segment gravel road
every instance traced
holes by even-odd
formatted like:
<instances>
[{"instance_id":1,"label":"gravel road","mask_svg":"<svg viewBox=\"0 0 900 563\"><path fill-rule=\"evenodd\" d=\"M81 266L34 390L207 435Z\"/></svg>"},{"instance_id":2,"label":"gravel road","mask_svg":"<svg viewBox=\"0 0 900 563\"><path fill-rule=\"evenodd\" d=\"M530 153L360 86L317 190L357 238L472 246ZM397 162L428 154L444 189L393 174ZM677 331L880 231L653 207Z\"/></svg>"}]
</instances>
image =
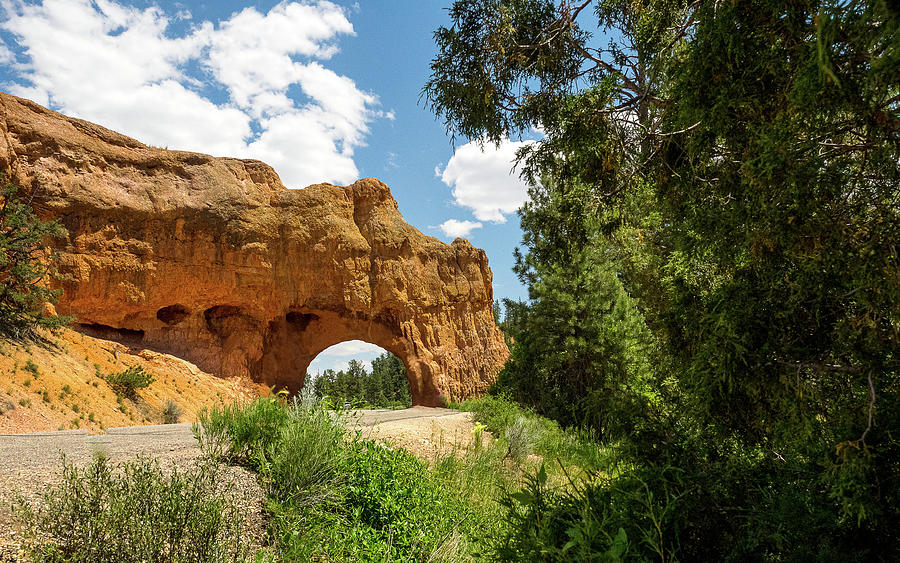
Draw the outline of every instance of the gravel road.
<instances>
[{"instance_id":1,"label":"gravel road","mask_svg":"<svg viewBox=\"0 0 900 563\"><path fill-rule=\"evenodd\" d=\"M174 463L180 467L190 463L201 454L191 431L191 422L179 424L108 428L105 435L89 435L83 430L0 435L0 562L17 561L18 556L12 532L12 517L10 504L19 494L32 502L38 500L42 491L59 480L62 455L70 462L80 466L89 464L96 452L105 454L112 463L120 463L141 455L157 459L163 467ZM381 423L414 419L442 417L459 413L449 409L414 407L402 410L359 410L350 412L350 420L360 426L373 426ZM232 478L248 499L247 510L261 520L262 508L262 495L252 473L240 468L232 468Z\"/></svg>"}]
</instances>

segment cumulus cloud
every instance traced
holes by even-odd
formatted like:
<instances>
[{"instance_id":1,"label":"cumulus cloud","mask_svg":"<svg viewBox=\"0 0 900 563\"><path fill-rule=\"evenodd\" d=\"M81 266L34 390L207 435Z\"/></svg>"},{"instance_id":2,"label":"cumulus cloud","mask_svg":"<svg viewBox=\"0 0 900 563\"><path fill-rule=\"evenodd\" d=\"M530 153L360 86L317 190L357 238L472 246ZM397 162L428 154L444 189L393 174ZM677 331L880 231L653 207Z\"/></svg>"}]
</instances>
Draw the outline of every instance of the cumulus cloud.
<instances>
[{"instance_id":1,"label":"cumulus cloud","mask_svg":"<svg viewBox=\"0 0 900 563\"><path fill-rule=\"evenodd\" d=\"M482 223L467 220L461 221L454 219L449 219L440 225L439 227L447 237L453 238L460 237L467 237L471 231L482 227Z\"/></svg>"},{"instance_id":2,"label":"cumulus cloud","mask_svg":"<svg viewBox=\"0 0 900 563\"><path fill-rule=\"evenodd\" d=\"M378 354L384 352L383 349L373 344L358 340L351 340L334 345L328 348L325 352L337 356L351 356L374 353Z\"/></svg>"},{"instance_id":3,"label":"cumulus cloud","mask_svg":"<svg viewBox=\"0 0 900 563\"><path fill-rule=\"evenodd\" d=\"M3 2L6 20L0 27L16 39L20 53L6 55L0 48L0 64L8 64L19 78L10 90L71 115L100 123L151 144L218 155L257 158L274 166L287 186L300 187L322 181L349 183L359 175L353 159L354 149L364 144L372 120L394 116L377 110L378 98L322 64L338 51L338 38L355 34L344 8L330 2L282 2L264 14L251 6L221 22L199 22L180 35L173 35L169 24L191 18L185 10L170 16L157 7L140 9L112 0L46 0L36 4Z\"/></svg>"},{"instance_id":4,"label":"cumulus cloud","mask_svg":"<svg viewBox=\"0 0 900 563\"><path fill-rule=\"evenodd\" d=\"M456 204L471 209L477 220L501 223L506 221L505 215L515 211L527 200L527 187L519 178L513 168L516 150L535 141L513 141L505 140L497 147L487 144L482 148L474 141L458 147L440 175L441 180L450 187Z\"/></svg>"}]
</instances>

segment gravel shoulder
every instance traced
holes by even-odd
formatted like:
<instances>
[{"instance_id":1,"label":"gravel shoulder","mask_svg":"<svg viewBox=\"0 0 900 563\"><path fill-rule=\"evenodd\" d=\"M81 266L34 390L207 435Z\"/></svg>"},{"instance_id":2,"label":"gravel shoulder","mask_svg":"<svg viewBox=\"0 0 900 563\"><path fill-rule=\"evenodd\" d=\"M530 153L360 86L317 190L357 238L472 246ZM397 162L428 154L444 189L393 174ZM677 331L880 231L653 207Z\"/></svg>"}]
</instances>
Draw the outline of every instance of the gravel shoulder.
<instances>
[{"instance_id":1,"label":"gravel shoulder","mask_svg":"<svg viewBox=\"0 0 900 563\"><path fill-rule=\"evenodd\" d=\"M156 425L109 428L105 434L91 435L83 430L0 435L0 562L18 561L20 556L14 534L11 503L20 495L31 502L39 500L42 492L59 481L63 455L68 462L79 466L88 465L96 454L102 453L114 464L144 456L156 459L163 467L173 464L180 468L186 467L198 459L201 453L193 436L190 423ZM471 439L471 414L447 409L414 407L402 410L360 410L350 414L350 424L358 427L363 437L376 439L395 447L402 447L429 461L438 452L445 454ZM233 466L227 475L235 483L238 500L249 517L251 528L261 526L264 496L252 472Z\"/></svg>"}]
</instances>

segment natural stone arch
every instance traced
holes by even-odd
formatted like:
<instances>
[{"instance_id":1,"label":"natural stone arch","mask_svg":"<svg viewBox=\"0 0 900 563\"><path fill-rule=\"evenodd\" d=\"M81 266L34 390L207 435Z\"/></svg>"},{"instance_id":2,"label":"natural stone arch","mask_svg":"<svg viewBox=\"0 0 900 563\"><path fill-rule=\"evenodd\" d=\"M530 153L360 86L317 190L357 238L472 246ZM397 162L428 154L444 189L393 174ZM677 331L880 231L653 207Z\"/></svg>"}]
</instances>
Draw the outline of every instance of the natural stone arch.
<instances>
[{"instance_id":1,"label":"natural stone arch","mask_svg":"<svg viewBox=\"0 0 900 563\"><path fill-rule=\"evenodd\" d=\"M331 338L368 340L396 354L408 366L415 404L436 405L441 396L453 401L487 391L509 354L492 314L492 276L485 253L461 238L448 245L406 224L387 186L371 177L348 186L318 185L287 191L272 168L260 162L157 149L85 121L71 119L21 99L0 93L0 171L31 192L43 218L57 218L69 232L59 248L64 294L57 310L76 316L85 327L186 358L204 370L224 376L240 376L270 384L300 385L292 376Z\"/></svg>"},{"instance_id":2,"label":"natural stone arch","mask_svg":"<svg viewBox=\"0 0 900 563\"><path fill-rule=\"evenodd\" d=\"M377 346L398 357L405 366L411 395L414 404L438 404L441 392L434 383L432 375L417 357L415 343L389 327L377 322L362 322L356 319L349 319L329 311L292 311L285 315L284 321L275 324L267 335L260 367L263 382L276 387L296 391L304 384L303 377L307 374L310 363L321 353L332 346L351 340L360 340Z\"/></svg>"}]
</instances>

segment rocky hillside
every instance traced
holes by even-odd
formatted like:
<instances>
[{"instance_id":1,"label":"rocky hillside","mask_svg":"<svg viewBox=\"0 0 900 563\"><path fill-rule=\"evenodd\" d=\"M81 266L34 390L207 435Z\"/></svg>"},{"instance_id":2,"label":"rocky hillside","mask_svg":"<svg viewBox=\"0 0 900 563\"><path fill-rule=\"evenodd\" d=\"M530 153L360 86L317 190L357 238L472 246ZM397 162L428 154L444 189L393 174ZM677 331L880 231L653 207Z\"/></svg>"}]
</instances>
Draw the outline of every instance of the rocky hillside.
<instances>
[{"instance_id":1,"label":"rocky hillside","mask_svg":"<svg viewBox=\"0 0 900 563\"><path fill-rule=\"evenodd\" d=\"M193 364L173 356L92 337L66 328L45 344L21 344L0 339L0 433L16 433L64 429L84 429L97 433L106 427L163 423L166 404L170 400L181 412L178 420L183 422L196 420L197 410L213 403L245 400L266 392L266 388L240 378L224 379L202 371ZM148 388L138 390L133 399L118 395L104 378L109 373L119 373L134 365L141 367L156 379Z\"/></svg>"}]
</instances>

